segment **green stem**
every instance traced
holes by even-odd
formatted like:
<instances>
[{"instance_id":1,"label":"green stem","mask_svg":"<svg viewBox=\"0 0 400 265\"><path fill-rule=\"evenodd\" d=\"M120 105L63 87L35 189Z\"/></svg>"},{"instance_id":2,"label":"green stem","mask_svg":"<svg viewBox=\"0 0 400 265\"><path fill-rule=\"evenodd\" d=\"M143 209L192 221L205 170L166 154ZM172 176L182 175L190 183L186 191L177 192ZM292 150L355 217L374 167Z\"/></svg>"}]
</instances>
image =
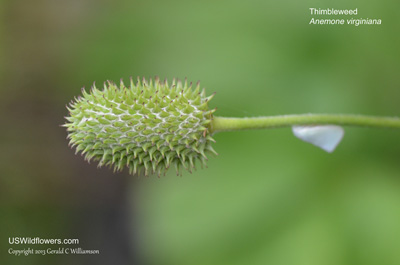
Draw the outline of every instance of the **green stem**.
<instances>
[{"instance_id":1,"label":"green stem","mask_svg":"<svg viewBox=\"0 0 400 265\"><path fill-rule=\"evenodd\" d=\"M369 127L392 128L396 128L400 129L400 117L380 117L360 115L334 114L300 114L298 115L290 115L274 116L251 118L238 118L218 117L214 117L211 125L212 133L227 131L254 129L276 128L281 127L286 127L296 125L323 125L323 124L356 126Z\"/></svg>"}]
</instances>

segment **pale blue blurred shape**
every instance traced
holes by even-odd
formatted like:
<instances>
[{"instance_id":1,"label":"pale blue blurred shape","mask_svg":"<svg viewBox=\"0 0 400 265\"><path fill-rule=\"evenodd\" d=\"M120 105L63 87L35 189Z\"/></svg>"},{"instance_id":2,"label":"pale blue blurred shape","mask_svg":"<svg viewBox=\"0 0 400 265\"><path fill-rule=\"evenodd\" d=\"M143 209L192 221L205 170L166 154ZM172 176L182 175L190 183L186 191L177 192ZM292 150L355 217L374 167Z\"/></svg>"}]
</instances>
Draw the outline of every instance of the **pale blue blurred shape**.
<instances>
[{"instance_id":1,"label":"pale blue blurred shape","mask_svg":"<svg viewBox=\"0 0 400 265\"><path fill-rule=\"evenodd\" d=\"M324 150L325 151L330 153L334 151L343 138L344 134L344 130L342 127L334 125L323 125L319 126L293 126L292 129L294 135L298 138L308 143L310 143Z\"/></svg>"}]
</instances>

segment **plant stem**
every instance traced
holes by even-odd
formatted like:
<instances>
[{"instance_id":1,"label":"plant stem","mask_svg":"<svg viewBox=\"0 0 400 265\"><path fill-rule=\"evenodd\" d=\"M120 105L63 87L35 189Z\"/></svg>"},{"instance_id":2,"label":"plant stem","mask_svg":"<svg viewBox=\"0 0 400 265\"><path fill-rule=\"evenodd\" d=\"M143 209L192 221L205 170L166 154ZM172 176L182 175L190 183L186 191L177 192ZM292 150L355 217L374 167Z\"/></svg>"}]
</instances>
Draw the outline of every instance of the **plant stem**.
<instances>
[{"instance_id":1,"label":"plant stem","mask_svg":"<svg viewBox=\"0 0 400 265\"><path fill-rule=\"evenodd\" d=\"M400 129L400 117L380 117L361 115L335 114L300 114L298 115L291 115L273 116L250 118L240 118L218 117L214 117L211 126L212 133L227 131L231 131L253 129L258 129L273 128L286 127L296 125L343 125L354 126L369 127L392 128L396 128Z\"/></svg>"}]
</instances>

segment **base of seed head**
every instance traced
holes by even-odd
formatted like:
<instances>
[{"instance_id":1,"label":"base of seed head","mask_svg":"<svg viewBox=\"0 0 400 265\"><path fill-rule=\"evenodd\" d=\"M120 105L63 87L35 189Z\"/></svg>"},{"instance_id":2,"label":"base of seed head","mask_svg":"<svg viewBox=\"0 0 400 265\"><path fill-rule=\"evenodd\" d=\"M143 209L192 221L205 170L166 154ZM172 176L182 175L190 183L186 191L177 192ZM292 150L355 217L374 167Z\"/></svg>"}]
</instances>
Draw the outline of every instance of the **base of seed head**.
<instances>
[{"instance_id":1,"label":"base of seed head","mask_svg":"<svg viewBox=\"0 0 400 265\"><path fill-rule=\"evenodd\" d=\"M83 155L87 161L98 161L99 166L108 166L113 167L115 171L120 171L127 166L131 174L155 174L159 176L167 171L170 167L174 167L179 176L184 168L191 173L198 163L202 167L206 165L208 152L216 154L211 145L214 140L211 136L211 123L215 109L210 110L207 105L216 93L206 98L205 89L200 90L199 82L193 90L191 83L173 80L171 85L166 80L162 82L157 78L148 80L138 78L135 84L131 78L129 86L125 86L122 79L119 86L109 81L104 84L104 88L100 90L94 84L89 94L82 88L82 96L74 99L67 107L69 114L64 125L67 129L70 145Z\"/></svg>"}]
</instances>

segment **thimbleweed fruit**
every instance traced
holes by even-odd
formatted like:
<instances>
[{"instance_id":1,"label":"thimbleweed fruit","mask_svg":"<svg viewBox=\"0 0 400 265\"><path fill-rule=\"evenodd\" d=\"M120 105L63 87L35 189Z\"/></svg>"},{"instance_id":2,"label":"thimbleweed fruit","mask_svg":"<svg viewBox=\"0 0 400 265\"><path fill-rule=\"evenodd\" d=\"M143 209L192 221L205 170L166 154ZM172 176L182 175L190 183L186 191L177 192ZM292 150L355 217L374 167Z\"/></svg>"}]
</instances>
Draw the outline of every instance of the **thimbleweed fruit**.
<instances>
[{"instance_id":1,"label":"thimbleweed fruit","mask_svg":"<svg viewBox=\"0 0 400 265\"><path fill-rule=\"evenodd\" d=\"M100 90L93 86L89 94L82 88L82 96L74 99L67 108L70 114L63 126L67 128L70 145L83 154L88 161L93 160L98 161L98 166L107 165L120 172L126 166L131 174L164 174L172 165L180 175L182 167L190 172L199 164L205 167L208 153L216 153L211 145L214 140L211 135L220 132L236 130L259 129L283 127L293 127L293 132L295 136L328 152L332 152L340 142L344 133L340 125L389 128L400 128L400 119L396 117L379 117L360 115L338 114L309 114L274 116L250 118L238 118L218 117L212 116L216 109L209 109L208 104L215 94L207 97L204 89L200 90L199 82L194 90L187 82L173 81L170 86L167 81L162 82L157 77L154 81L138 80L136 84L132 80L127 88L122 81L119 86L109 81L104 84L104 88Z\"/></svg>"},{"instance_id":2,"label":"thimbleweed fruit","mask_svg":"<svg viewBox=\"0 0 400 265\"><path fill-rule=\"evenodd\" d=\"M206 166L207 153L216 153L210 144L215 141L210 134L210 126L215 109L209 110L208 103L214 95L206 97L204 89L200 91L199 82L194 90L187 82L173 81L170 86L167 81L161 82L157 77L154 81L138 80L136 84L131 79L130 86L126 87L122 81L119 86L111 82L104 83L104 88L100 91L94 84L89 94L82 88L82 96L71 102L68 108L70 116L66 118L68 122L64 125L69 133L68 137L72 146L76 146L76 152L81 152L88 161L93 160L99 162L98 166L107 165L114 166L114 170L120 171L126 166L132 174L142 172L146 175L164 173L170 166L174 166L179 175L182 167L190 171L198 164Z\"/></svg>"}]
</instances>

